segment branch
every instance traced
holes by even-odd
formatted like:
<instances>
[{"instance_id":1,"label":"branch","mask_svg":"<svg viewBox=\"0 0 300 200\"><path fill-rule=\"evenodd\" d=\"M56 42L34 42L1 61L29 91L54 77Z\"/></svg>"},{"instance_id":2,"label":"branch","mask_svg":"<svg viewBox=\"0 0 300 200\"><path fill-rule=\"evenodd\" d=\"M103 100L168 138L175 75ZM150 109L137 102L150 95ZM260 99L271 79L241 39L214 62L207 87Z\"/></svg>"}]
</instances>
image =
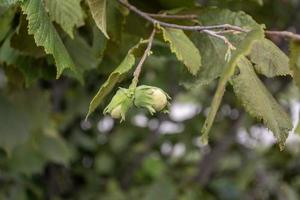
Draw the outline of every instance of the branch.
<instances>
[{"instance_id":1,"label":"branch","mask_svg":"<svg viewBox=\"0 0 300 200\"><path fill-rule=\"evenodd\" d=\"M265 31L266 35L274 36L278 36L288 38L295 40L300 41L300 36L299 34L291 33L293 32L283 31Z\"/></svg>"},{"instance_id":2,"label":"branch","mask_svg":"<svg viewBox=\"0 0 300 200\"><path fill-rule=\"evenodd\" d=\"M224 42L228 47L228 48L227 52L225 56L225 60L229 61L231 57L231 52L232 50L236 50L236 48L225 36L221 35L220 36L220 32L217 32L209 30L204 30L203 32L207 33L207 34L215 37L220 39L224 41Z\"/></svg>"},{"instance_id":3,"label":"branch","mask_svg":"<svg viewBox=\"0 0 300 200\"><path fill-rule=\"evenodd\" d=\"M155 25L158 24L163 27L173 28L178 29L190 31L195 31L202 32L206 30L212 30L219 29L224 30L220 32L248 32L248 30L241 28L241 27L228 24L215 25L207 26L201 26L197 25L193 26L180 25L171 23L164 22L156 19L153 17L162 18L166 18L181 19L190 17L192 18L195 16L191 15L190 16L186 15L175 15L155 14L147 13L140 10L134 6L130 4L127 0L118 0L119 2L130 10L137 14L148 21ZM264 34L271 36L277 36L289 38L295 40L300 41L300 35L298 34L286 31L270 31L266 30Z\"/></svg>"},{"instance_id":4,"label":"branch","mask_svg":"<svg viewBox=\"0 0 300 200\"><path fill-rule=\"evenodd\" d=\"M196 19L197 17L197 15L192 14L188 15L190 14L182 15L170 15L165 13L159 14L148 13L147 12L148 16L156 18L174 19Z\"/></svg>"},{"instance_id":5,"label":"branch","mask_svg":"<svg viewBox=\"0 0 300 200\"><path fill-rule=\"evenodd\" d=\"M154 28L148 40L147 39L148 43L147 48L146 48L144 53L135 70L133 75L134 77L132 82L132 86L135 87L136 87L138 82L141 71L143 65L146 60L147 57L151 54L151 50L154 38L156 32L155 28Z\"/></svg>"},{"instance_id":6,"label":"branch","mask_svg":"<svg viewBox=\"0 0 300 200\"><path fill-rule=\"evenodd\" d=\"M165 22L155 19L152 17L147 13L140 10L134 6L130 4L125 0L118 0L119 2L130 10L134 12L143 18L155 25L158 24L163 27L165 27L177 29L192 31L198 31L200 32L204 30L223 29L230 30L234 30L240 32L248 32L248 31L237 26L232 25L228 24L215 25L207 26L198 26L200 25L194 26L190 26L174 24Z\"/></svg>"}]
</instances>

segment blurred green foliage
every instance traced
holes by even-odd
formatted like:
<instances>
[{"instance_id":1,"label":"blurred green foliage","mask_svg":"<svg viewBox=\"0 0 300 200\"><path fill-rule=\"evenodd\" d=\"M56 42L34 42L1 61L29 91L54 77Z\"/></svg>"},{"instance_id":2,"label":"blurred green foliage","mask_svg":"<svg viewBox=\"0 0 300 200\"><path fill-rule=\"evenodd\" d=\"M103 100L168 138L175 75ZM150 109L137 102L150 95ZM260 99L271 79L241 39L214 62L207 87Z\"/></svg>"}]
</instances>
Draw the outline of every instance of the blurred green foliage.
<instances>
[{"instance_id":1,"label":"blurred green foliage","mask_svg":"<svg viewBox=\"0 0 300 200\"><path fill-rule=\"evenodd\" d=\"M77 22L71 29L75 38L70 38L70 26L66 34L56 21L53 25L53 29L60 37L74 65L84 78L84 84L80 83L73 71L66 71L60 79L55 80L56 74L55 59L35 45L33 36L28 33L26 19L17 5L8 6L18 1L0 0L0 9L0 200L96 200L100 199L111 200L143 199L148 200L185 200L210 199L239 200L265 199L296 200L300 198L300 135L291 134L284 151L279 151L272 134L245 113L240 103L235 97L231 87L228 88L211 133L210 146L204 146L199 141L200 131L206 117L216 86L216 81L209 85L195 85L188 89L177 83L186 81L186 70L169 51L168 46L160 40L155 41L152 56L146 61L140 81L144 84L160 87L169 93L173 99L170 114L160 114L152 116L141 110L133 109L128 114L126 122L121 123L99 113L109 102L105 99L99 109L85 122L85 118L90 100L111 73L120 63L129 49L139 41L140 37L148 37L150 28L145 25L145 21L131 13L125 18L126 12L114 1L110 1L108 15L109 22L107 31L111 38L109 41L96 27L86 2L81 0L81 10L79 14L84 20L84 24ZM245 11L258 22L265 24L268 29L300 31L300 0L201 0L196 3L202 6L215 6L236 11ZM299 91L288 76L271 79L260 76L265 85L280 103L289 111L295 124L299 116ZM151 1L141 0L133 0L132 3L147 11L154 12L182 7L194 9L195 2L191 0L186 1L160 0ZM287 43L281 38L270 38L284 51L288 53ZM123 85L130 85L130 79L124 79ZM219 60L212 58L212 63ZM43 15L48 16L46 9Z\"/></svg>"}]
</instances>

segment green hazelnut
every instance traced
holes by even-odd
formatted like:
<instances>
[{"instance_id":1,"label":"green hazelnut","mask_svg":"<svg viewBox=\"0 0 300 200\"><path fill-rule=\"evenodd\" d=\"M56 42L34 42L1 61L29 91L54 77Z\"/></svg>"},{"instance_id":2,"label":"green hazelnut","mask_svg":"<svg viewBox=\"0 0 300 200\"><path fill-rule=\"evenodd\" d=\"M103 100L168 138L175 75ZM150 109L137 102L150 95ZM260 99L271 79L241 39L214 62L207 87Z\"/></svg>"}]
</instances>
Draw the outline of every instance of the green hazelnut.
<instances>
[{"instance_id":1,"label":"green hazelnut","mask_svg":"<svg viewBox=\"0 0 300 200\"><path fill-rule=\"evenodd\" d=\"M166 95L161 89L157 88L151 90L151 94L153 102L153 105L152 105L154 109L158 112L162 110L167 106L168 102L167 96Z\"/></svg>"},{"instance_id":2,"label":"green hazelnut","mask_svg":"<svg viewBox=\"0 0 300 200\"><path fill-rule=\"evenodd\" d=\"M122 109L121 105L119 105L113 109L110 114L112 118L116 119L120 119L122 117L121 112L122 114Z\"/></svg>"}]
</instances>

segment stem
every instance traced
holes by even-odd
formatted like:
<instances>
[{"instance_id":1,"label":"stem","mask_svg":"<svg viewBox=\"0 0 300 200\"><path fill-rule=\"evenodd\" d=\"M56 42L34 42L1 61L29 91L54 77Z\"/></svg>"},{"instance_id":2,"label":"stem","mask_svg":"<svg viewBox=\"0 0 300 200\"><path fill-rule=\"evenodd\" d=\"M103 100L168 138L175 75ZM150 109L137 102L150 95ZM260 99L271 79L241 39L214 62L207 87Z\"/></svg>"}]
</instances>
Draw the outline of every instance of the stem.
<instances>
[{"instance_id":1,"label":"stem","mask_svg":"<svg viewBox=\"0 0 300 200\"><path fill-rule=\"evenodd\" d=\"M148 21L155 25L155 24L159 24L161 26L165 27L178 29L190 31L196 31L201 32L205 30L224 29L222 30L229 31L243 32L247 32L249 31L240 27L228 24L215 25L207 26L201 26L197 25L193 26L180 25L161 21L154 18L153 17L161 18L165 18L182 19L189 16L179 15L173 15L155 14L147 13L140 10L134 6L130 4L127 0L118 0L119 2L130 10L137 14ZM300 35L298 34L286 31L270 31L266 30L264 34L271 36L275 36L286 37L295 40L300 41ZM188 17L193 17L193 15L192 15Z\"/></svg>"},{"instance_id":2,"label":"stem","mask_svg":"<svg viewBox=\"0 0 300 200\"><path fill-rule=\"evenodd\" d=\"M142 67L144 63L146 60L146 59L150 54L154 38L156 32L155 28L154 28L148 40L148 44L146 49L145 50L145 51L136 68L133 75L134 77L132 82L132 86L135 87L137 86L139 79L139 77L141 73Z\"/></svg>"},{"instance_id":3,"label":"stem","mask_svg":"<svg viewBox=\"0 0 300 200\"><path fill-rule=\"evenodd\" d=\"M224 36L223 35L219 35L217 32L208 30L204 30L203 32L207 33L207 34L218 38L224 41L224 43L230 48L228 49L234 50L236 49L232 43Z\"/></svg>"},{"instance_id":4,"label":"stem","mask_svg":"<svg viewBox=\"0 0 300 200\"><path fill-rule=\"evenodd\" d=\"M156 18L172 19L193 19L197 18L197 15L192 14L188 15L190 14L182 15L171 15L164 13L160 14L146 13L150 16Z\"/></svg>"},{"instance_id":5,"label":"stem","mask_svg":"<svg viewBox=\"0 0 300 200\"><path fill-rule=\"evenodd\" d=\"M155 19L148 14L140 10L134 6L130 4L125 0L118 0L119 2L130 10L134 12L143 18L147 20L153 24L158 24L161 26L165 27L178 29L192 31L198 31L200 32L204 30L220 29L233 30L240 32L248 32L248 31L237 26L232 25L228 24L215 25L207 26L202 26L196 25L198 26L193 26L179 25L165 22Z\"/></svg>"},{"instance_id":6,"label":"stem","mask_svg":"<svg viewBox=\"0 0 300 200\"><path fill-rule=\"evenodd\" d=\"M283 31L265 31L265 32L267 35L276 36L284 37L299 41L300 41L300 36L299 34L291 33L293 32Z\"/></svg>"}]
</instances>

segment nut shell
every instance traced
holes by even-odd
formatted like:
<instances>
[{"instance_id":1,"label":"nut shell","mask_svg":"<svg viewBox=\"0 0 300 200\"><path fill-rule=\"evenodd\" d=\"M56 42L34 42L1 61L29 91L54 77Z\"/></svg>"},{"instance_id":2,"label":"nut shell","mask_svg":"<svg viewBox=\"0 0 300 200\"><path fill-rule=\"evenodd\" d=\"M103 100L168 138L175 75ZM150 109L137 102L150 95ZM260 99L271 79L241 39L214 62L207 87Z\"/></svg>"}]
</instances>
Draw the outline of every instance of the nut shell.
<instances>
[{"instance_id":1,"label":"nut shell","mask_svg":"<svg viewBox=\"0 0 300 200\"><path fill-rule=\"evenodd\" d=\"M153 104L153 108L158 112L164 109L166 106L168 102L168 100L166 94L160 89L152 89L151 96L152 94Z\"/></svg>"},{"instance_id":2,"label":"nut shell","mask_svg":"<svg viewBox=\"0 0 300 200\"><path fill-rule=\"evenodd\" d=\"M112 110L110 114L112 118L116 119L120 119L122 117L121 112L121 108L122 110L121 105L118 105L117 107Z\"/></svg>"}]
</instances>

